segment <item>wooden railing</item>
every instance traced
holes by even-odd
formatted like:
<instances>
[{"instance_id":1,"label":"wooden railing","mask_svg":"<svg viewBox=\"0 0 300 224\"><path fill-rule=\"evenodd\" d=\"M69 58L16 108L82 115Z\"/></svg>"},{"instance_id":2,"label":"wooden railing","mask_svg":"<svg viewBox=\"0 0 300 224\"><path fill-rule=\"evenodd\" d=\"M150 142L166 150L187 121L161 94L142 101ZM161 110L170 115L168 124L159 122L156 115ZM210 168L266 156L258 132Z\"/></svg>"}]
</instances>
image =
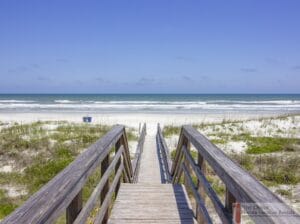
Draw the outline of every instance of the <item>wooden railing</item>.
<instances>
[{"instance_id":1,"label":"wooden railing","mask_svg":"<svg viewBox=\"0 0 300 224\"><path fill-rule=\"evenodd\" d=\"M143 149L146 133L146 124L144 124L142 130L140 134L140 139L139 137L137 148L135 154L134 160L132 161L133 173L133 177L132 182L135 183L138 181L138 176L140 165L141 156L143 151Z\"/></svg>"},{"instance_id":2,"label":"wooden railing","mask_svg":"<svg viewBox=\"0 0 300 224\"><path fill-rule=\"evenodd\" d=\"M257 179L242 168L237 163L232 160L222 151L191 126L182 126L174 160L171 169L168 170L170 179L173 183L178 183L183 175L184 183L191 191L197 206L195 215L199 223L213 223L212 219L207 209L206 196L209 197L222 223L241 223L241 205L255 223L300 223L300 216L280 199L257 180ZM225 201L223 204L206 177L206 162L213 169L215 173L222 181L226 187ZM169 159L169 153L159 126L157 134L158 145L164 153L164 161L166 167L170 164ZM190 152L192 144L197 152L197 161L192 157ZM194 183L192 176L193 173L198 183Z\"/></svg>"},{"instance_id":3,"label":"wooden railing","mask_svg":"<svg viewBox=\"0 0 300 224\"><path fill-rule=\"evenodd\" d=\"M162 131L159 124L158 123L157 129L157 133L156 137L157 145L159 151L162 156L162 162L164 173L166 178L165 182L168 183L172 183L172 176L170 170L172 166L172 162L169 150L163 137Z\"/></svg>"},{"instance_id":4,"label":"wooden railing","mask_svg":"<svg viewBox=\"0 0 300 224\"><path fill-rule=\"evenodd\" d=\"M144 125L143 130L140 136L136 154L132 165L124 126L117 125L99 140L80 155L74 161L31 197L19 208L8 217L2 221L3 224L52 223L64 212L66 212L66 220L68 224L73 223L85 223L94 208L99 205L98 201L100 197L100 209L95 218L95 223L107 223L109 211L111 204L113 195L117 195L122 178L124 182L133 183L137 179L139 163L146 133L146 126ZM82 190L90 175L101 165L101 179L85 204L83 206L82 195ZM113 177L112 181L109 180Z\"/></svg>"}]
</instances>

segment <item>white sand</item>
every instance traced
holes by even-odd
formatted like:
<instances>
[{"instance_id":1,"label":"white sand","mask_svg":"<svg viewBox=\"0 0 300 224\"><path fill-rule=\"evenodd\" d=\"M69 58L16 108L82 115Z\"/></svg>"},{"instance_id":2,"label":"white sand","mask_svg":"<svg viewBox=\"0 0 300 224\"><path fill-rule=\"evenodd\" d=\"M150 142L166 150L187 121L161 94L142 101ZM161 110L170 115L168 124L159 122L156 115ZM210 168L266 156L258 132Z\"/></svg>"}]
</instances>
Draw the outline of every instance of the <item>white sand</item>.
<instances>
[{"instance_id":1,"label":"white sand","mask_svg":"<svg viewBox=\"0 0 300 224\"><path fill-rule=\"evenodd\" d=\"M1 167L0 168L0 172L8 173L13 171L13 166L11 165L5 165Z\"/></svg>"},{"instance_id":2,"label":"white sand","mask_svg":"<svg viewBox=\"0 0 300 224\"><path fill-rule=\"evenodd\" d=\"M8 197L13 198L18 197L24 195L28 194L27 193L27 192L24 188L24 187L19 186L3 185L1 187L0 185L0 189L5 190Z\"/></svg>"},{"instance_id":3,"label":"white sand","mask_svg":"<svg viewBox=\"0 0 300 224\"><path fill-rule=\"evenodd\" d=\"M257 118L265 116L269 116L272 114L257 114L253 113L249 114L164 114L152 113L154 114L146 113L127 113L117 114L119 113L108 114L102 113L104 114L88 114L93 117L93 123L98 123L110 125L118 124L122 124L131 127L138 128L140 123L146 122L148 126L147 131L156 131L156 126L158 122L162 125L174 125L191 124L195 124L211 122L219 122L225 119L228 120L243 120L251 118ZM28 123L38 121L57 121L82 122L82 117L87 115L83 113L0 113L0 121L5 122L9 122ZM48 128L54 128L49 126Z\"/></svg>"}]
</instances>

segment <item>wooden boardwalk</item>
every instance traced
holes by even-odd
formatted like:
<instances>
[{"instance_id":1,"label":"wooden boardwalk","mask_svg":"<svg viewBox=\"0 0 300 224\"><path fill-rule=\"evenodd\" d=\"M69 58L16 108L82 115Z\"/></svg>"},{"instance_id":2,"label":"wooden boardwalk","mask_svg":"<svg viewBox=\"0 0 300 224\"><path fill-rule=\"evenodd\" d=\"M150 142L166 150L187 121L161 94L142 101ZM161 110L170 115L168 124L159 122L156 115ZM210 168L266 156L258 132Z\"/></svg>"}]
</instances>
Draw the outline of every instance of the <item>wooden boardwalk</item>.
<instances>
[{"instance_id":1,"label":"wooden boardwalk","mask_svg":"<svg viewBox=\"0 0 300 224\"><path fill-rule=\"evenodd\" d=\"M20 223L29 224L34 223L38 224L53 223L65 213L66 224L105 223L134 223L196 223L195 216L199 223L214 223L216 213L223 224L241 224L241 207L255 223L290 224L300 223L300 215L296 212L250 174L227 156L223 151L213 144L204 136L191 126L182 126L174 158L172 160L160 126L149 128L147 132L145 123L140 134L134 157L130 156L125 127L121 125L116 125L100 139L89 147L70 164L11 214L2 220L1 224L13 224ZM224 184L226 188L224 195L225 200L215 192L207 177L207 163ZM89 178L99 167L101 171L101 177L87 201L83 204L83 189ZM196 149L197 158L193 157L191 153L191 145ZM214 210L213 212L206 202L205 198L209 198ZM193 211L190 206L189 197L193 200L195 207ZM188 198L185 187L189 188L189 196ZM182 179L185 185L181 185ZM99 197L101 206L99 207Z\"/></svg>"},{"instance_id":2,"label":"wooden boardwalk","mask_svg":"<svg viewBox=\"0 0 300 224\"><path fill-rule=\"evenodd\" d=\"M132 223L186 223L184 224L196 223L191 208L184 186L179 184L174 185L170 184L162 184L162 176L160 168L155 136L151 136L147 135L145 139L145 145L141 160L141 165L137 184L122 184L110 216L109 223L113 224Z\"/></svg>"}]
</instances>

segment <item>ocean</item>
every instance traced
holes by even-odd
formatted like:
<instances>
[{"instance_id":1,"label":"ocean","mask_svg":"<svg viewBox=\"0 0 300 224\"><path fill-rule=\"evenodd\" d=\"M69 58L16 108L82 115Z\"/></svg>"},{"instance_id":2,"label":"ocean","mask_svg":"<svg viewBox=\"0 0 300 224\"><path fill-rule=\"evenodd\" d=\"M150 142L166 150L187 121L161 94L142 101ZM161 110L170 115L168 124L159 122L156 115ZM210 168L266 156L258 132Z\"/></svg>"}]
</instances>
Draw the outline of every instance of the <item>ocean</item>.
<instances>
[{"instance_id":1,"label":"ocean","mask_svg":"<svg viewBox=\"0 0 300 224\"><path fill-rule=\"evenodd\" d=\"M0 112L5 113L10 112L15 113L38 112L74 112L97 113L197 113L203 114L216 113L265 113L300 113L300 94L0 94Z\"/></svg>"}]
</instances>

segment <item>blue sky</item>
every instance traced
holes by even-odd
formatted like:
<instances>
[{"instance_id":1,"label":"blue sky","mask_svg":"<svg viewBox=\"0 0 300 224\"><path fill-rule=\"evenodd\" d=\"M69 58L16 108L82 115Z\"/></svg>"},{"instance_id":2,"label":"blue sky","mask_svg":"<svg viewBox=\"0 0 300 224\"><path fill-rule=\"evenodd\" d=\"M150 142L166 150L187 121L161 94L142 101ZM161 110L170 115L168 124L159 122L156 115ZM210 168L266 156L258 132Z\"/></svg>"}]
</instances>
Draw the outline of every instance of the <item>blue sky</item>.
<instances>
[{"instance_id":1,"label":"blue sky","mask_svg":"<svg viewBox=\"0 0 300 224\"><path fill-rule=\"evenodd\" d=\"M133 1L121 0L117 1L111 0L94 1L86 0L33 0L20 1L14 0L0 0L0 93L7 93L300 93L300 0L272 0L267 1L255 0L194 0L181 1L171 0L139 0Z\"/></svg>"}]
</instances>

